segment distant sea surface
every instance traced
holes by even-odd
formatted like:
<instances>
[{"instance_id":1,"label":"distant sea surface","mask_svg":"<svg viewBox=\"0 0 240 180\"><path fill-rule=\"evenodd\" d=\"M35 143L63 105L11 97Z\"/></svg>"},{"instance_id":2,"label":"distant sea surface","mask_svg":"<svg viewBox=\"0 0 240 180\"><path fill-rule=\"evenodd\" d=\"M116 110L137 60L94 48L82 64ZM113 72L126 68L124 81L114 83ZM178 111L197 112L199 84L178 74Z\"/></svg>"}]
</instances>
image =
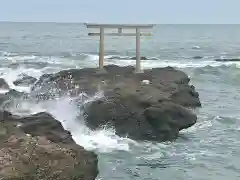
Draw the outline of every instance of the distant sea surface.
<instances>
[{"instance_id":1,"label":"distant sea surface","mask_svg":"<svg viewBox=\"0 0 240 180\"><path fill-rule=\"evenodd\" d=\"M62 122L65 128L71 131L76 142L89 150L95 151L99 156L99 165L100 173L98 178L105 180L214 180L240 180L240 62L218 62L214 59L225 58L240 58L240 25L156 25L152 31L153 37L141 37L141 55L148 59L142 61L143 68L172 66L185 72L191 77L191 82L199 93L203 108L196 110L198 117L198 123L190 128L181 132L180 137L174 142L163 143L137 142L130 139L116 136L113 129L105 129L97 131L90 131L84 124L83 120L76 119L80 109L77 104L72 103L71 98L66 96L53 100L37 102L24 100L18 101L18 105L9 108L13 113L25 115L43 111L49 112L57 119ZM61 70L73 68L96 67L98 63L98 37L88 37L89 30L82 24L36 23L13 23L1 22L0 27L0 77L4 78L13 89L30 93L30 87L15 86L12 82L20 77L23 73L38 78L43 74L57 72ZM135 56L135 42L134 37L105 37L105 64L116 64L122 66L136 64L131 58Z\"/></svg>"}]
</instances>

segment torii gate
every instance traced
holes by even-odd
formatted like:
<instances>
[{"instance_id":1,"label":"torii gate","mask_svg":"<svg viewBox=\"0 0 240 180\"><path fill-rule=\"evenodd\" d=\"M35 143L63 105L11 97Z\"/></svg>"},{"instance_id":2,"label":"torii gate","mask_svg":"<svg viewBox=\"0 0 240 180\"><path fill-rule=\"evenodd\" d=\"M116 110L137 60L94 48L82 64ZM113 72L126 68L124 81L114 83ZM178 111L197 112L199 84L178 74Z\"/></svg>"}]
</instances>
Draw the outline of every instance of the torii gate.
<instances>
[{"instance_id":1,"label":"torii gate","mask_svg":"<svg viewBox=\"0 0 240 180\"><path fill-rule=\"evenodd\" d=\"M89 36L100 36L99 55L99 68L103 68L104 64L104 35L109 36L136 36L136 73L140 73L142 72L141 68L140 57L140 36L151 36L151 33L140 33L140 29L149 29L153 27L155 25L151 24L108 24L97 24L85 23L86 27L89 28L98 28L100 29L100 33L88 33ZM116 28L114 29L118 29L118 32L116 33L108 33L104 34L104 29L106 28L111 29ZM124 33L123 34L122 29L134 29L136 30L135 33Z\"/></svg>"}]
</instances>

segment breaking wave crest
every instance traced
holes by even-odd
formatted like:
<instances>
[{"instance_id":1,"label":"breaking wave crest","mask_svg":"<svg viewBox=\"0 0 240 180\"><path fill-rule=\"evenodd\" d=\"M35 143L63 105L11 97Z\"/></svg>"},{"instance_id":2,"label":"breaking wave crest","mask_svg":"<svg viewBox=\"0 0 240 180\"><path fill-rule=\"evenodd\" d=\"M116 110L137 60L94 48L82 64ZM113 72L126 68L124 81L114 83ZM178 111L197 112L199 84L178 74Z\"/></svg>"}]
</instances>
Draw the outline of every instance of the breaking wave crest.
<instances>
[{"instance_id":1,"label":"breaking wave crest","mask_svg":"<svg viewBox=\"0 0 240 180\"><path fill-rule=\"evenodd\" d=\"M57 55L44 56L36 55L30 55L5 52L0 52L0 59L2 66L6 66L10 68L17 68L19 67L40 69L45 68L45 70L59 71L60 69L75 68L95 67L98 66L98 61L99 55L95 54L75 53L77 54L69 53L61 53ZM151 57L141 56L142 68L162 67L171 66L180 68L197 67L204 67L209 66L216 67L224 65L229 66L235 65L238 69L240 66L240 61L217 61L217 59L211 56L204 56L182 57L176 60L172 59L166 59L159 57ZM105 55L105 64L115 64L121 66L131 65L135 65L135 61L136 57L132 56L109 55Z\"/></svg>"},{"instance_id":2,"label":"breaking wave crest","mask_svg":"<svg viewBox=\"0 0 240 180\"><path fill-rule=\"evenodd\" d=\"M81 110L81 106L98 98L102 97L103 93L99 92L94 97L82 98L87 96L83 93L76 97L71 97L66 94L57 98L49 100L38 100L33 98L27 99L15 99L10 109L14 113L21 115L27 115L42 112L47 112L51 114L63 124L64 128L71 132L75 142L89 150L95 150L101 152L107 152L117 150L124 151L128 151L135 147L145 146L146 147L150 146L156 149L162 148L169 145L164 143L156 144L155 145L149 142L138 143L126 137L120 137L116 135L114 129L108 129L104 128L100 130L94 131L91 130L85 125ZM23 56L19 59L19 55L12 53L2 53L1 59L0 61L4 61L3 65L0 69L0 77L5 79L10 86L11 89L14 89L31 94L31 86L27 87L16 86L12 83L23 73L38 79L43 74L56 72L63 69L89 67L91 63L93 68L95 63L97 63L98 57L97 55L91 55L85 54L77 55L73 58L72 56L58 57ZM149 58L145 60L142 60L144 68L172 66L177 68L194 69L194 73L209 73L208 71L228 70L230 68L236 70L239 68L238 64L231 62L218 62L206 60L196 61L189 61L189 59L180 61L166 60L158 60L153 58ZM135 60L120 56L106 56L105 58L106 64L116 64L122 66L131 65L135 65ZM199 125L183 133L190 133L197 130L197 127L206 127L200 124ZM71 58L71 60L65 58ZM17 66L13 66L14 63Z\"/></svg>"}]
</instances>

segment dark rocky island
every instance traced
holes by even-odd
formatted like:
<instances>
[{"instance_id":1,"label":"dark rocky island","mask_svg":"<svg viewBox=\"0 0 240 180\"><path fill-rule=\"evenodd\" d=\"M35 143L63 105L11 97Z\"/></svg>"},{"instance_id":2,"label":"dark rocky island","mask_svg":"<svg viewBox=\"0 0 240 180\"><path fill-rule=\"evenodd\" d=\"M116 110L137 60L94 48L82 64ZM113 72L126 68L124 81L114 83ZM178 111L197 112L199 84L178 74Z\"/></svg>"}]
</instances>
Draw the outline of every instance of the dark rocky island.
<instances>
[{"instance_id":1,"label":"dark rocky island","mask_svg":"<svg viewBox=\"0 0 240 180\"><path fill-rule=\"evenodd\" d=\"M144 73L136 74L134 67L120 67L113 65L107 65L102 70L95 68L75 69L67 70L54 74L43 75L35 85L33 91L49 92L49 88L54 88L63 91L68 91L71 95L75 96L81 92L85 92L89 95L92 95L101 89L104 93L104 97L100 98L95 101L88 104L83 107L86 125L94 130L105 126L114 127L117 135L126 136L135 140L141 140L164 141L173 140L178 137L179 131L190 127L196 123L197 117L190 109L201 106L199 95L195 90L194 86L188 84L190 80L186 74L171 67L161 68L154 68L149 70L145 70Z\"/></svg>"}]
</instances>

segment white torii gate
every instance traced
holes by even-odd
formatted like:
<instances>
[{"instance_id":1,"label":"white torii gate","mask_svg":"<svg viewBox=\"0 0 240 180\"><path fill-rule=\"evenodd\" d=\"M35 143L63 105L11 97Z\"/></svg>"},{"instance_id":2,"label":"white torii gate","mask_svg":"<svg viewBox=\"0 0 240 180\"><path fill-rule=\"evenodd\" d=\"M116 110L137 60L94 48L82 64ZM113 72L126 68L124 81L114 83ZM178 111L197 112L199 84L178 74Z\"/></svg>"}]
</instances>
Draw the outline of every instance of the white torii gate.
<instances>
[{"instance_id":1,"label":"white torii gate","mask_svg":"<svg viewBox=\"0 0 240 180\"><path fill-rule=\"evenodd\" d=\"M99 68L103 68L104 64L104 35L109 36L136 36L136 73L140 73L142 72L141 68L140 57L140 36L151 36L151 33L142 33L141 34L140 29L149 29L153 27L155 25L151 24L97 24L85 23L86 27L89 28L98 28L100 29L100 33L88 33L89 36L100 36L99 55ZM116 33L108 33L104 34L104 30L105 28L110 29L118 29L118 32ZM124 33L123 34L122 29L134 29L137 31L134 33Z\"/></svg>"}]
</instances>

